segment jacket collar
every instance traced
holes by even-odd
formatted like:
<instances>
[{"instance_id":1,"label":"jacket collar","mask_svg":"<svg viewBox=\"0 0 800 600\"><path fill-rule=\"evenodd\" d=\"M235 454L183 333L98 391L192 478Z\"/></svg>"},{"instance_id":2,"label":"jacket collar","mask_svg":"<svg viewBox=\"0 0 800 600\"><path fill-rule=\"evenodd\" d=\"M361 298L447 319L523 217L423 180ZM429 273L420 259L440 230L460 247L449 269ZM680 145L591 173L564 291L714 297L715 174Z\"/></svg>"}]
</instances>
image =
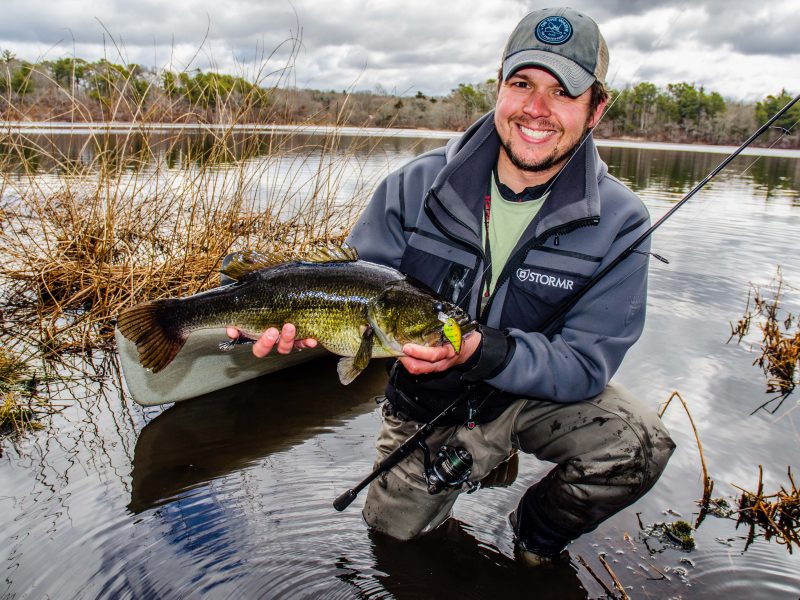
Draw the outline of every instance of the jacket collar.
<instances>
[{"instance_id":1,"label":"jacket collar","mask_svg":"<svg viewBox=\"0 0 800 600\"><path fill-rule=\"evenodd\" d=\"M442 227L457 237L473 243L480 243L483 201L492 170L496 163L500 145L494 125L494 111L482 117L460 137L449 142L446 149L446 164L434 181L427 204L429 210ZM598 183L607 172L607 167L600 158L591 134L559 174L535 222L535 237L550 230L566 228L575 222L600 218L600 204Z\"/></svg>"}]
</instances>

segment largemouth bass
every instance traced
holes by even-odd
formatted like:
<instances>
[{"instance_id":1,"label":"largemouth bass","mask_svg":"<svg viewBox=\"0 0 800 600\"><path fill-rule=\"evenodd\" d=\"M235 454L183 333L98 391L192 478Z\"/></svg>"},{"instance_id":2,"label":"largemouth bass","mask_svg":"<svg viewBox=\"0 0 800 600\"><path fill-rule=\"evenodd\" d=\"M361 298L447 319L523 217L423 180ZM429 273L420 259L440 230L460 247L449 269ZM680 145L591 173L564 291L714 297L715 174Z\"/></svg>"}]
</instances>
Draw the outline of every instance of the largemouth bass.
<instances>
[{"instance_id":1,"label":"largemouth bass","mask_svg":"<svg viewBox=\"0 0 800 600\"><path fill-rule=\"evenodd\" d=\"M337 366L341 383L348 384L365 368L372 357L402 356L405 342L430 346L449 342L459 352L462 336L474 330L477 324L458 306L440 300L430 291L411 281L395 269L358 259L356 251L348 247L328 247L300 260L285 262L285 257L248 251L236 254L222 272L236 282L187 297L146 302L125 310L119 314L118 328L125 337L136 344L141 365L155 373L165 368L176 356L193 330L234 326L251 342L269 327L280 328L286 321L295 324L297 339L314 338L326 349L343 357ZM231 347L230 342L219 347Z\"/></svg>"}]
</instances>

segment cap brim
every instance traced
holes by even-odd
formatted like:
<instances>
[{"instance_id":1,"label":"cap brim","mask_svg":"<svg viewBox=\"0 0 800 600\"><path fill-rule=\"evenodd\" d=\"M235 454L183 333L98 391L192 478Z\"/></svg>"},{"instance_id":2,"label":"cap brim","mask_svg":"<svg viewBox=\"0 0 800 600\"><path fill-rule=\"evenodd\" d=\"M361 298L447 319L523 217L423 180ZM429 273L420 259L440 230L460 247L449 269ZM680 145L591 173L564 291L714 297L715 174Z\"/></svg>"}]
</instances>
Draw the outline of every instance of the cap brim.
<instances>
[{"instance_id":1,"label":"cap brim","mask_svg":"<svg viewBox=\"0 0 800 600\"><path fill-rule=\"evenodd\" d=\"M538 50L525 50L512 55L503 62L503 77L504 81L520 68L534 66L545 68L553 74L561 83L569 95L575 97L580 95L588 89L596 80L595 76L573 61L555 53Z\"/></svg>"}]
</instances>

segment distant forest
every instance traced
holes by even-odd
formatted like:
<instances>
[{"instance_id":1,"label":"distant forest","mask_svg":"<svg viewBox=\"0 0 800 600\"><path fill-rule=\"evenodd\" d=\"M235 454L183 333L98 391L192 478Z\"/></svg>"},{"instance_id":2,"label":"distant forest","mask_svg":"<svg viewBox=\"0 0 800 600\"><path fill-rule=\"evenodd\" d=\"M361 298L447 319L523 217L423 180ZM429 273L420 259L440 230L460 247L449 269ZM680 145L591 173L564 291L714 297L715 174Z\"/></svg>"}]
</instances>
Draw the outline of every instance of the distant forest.
<instances>
[{"instance_id":1,"label":"distant forest","mask_svg":"<svg viewBox=\"0 0 800 600\"><path fill-rule=\"evenodd\" d=\"M460 131L493 106L496 96L496 81L491 79L481 83L460 83L446 96L429 96L419 91L409 95L397 95L380 88L370 91L327 91L286 87L264 87L240 77L208 71L176 72L143 67L136 64L118 64L102 59L93 63L76 57L31 63L18 59L9 49L0 51L0 119L12 121L113 121L211 123L333 124L354 126L418 128ZM625 138L684 143L738 144L794 96L781 89L753 104L734 102L692 83L680 82L661 88L647 81L631 87L610 90L612 101L595 134L601 138ZM761 138L760 145L800 149L800 102L789 111L770 134Z\"/></svg>"}]
</instances>

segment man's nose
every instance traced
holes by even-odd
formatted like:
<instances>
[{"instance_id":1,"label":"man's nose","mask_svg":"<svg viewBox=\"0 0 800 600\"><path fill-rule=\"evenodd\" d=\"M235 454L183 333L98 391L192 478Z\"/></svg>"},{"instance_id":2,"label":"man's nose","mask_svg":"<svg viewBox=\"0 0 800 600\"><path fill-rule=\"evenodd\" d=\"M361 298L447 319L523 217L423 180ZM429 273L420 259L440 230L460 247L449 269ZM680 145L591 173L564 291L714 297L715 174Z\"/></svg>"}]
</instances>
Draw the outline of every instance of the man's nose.
<instances>
[{"instance_id":1,"label":"man's nose","mask_svg":"<svg viewBox=\"0 0 800 600\"><path fill-rule=\"evenodd\" d=\"M546 93L538 91L533 91L527 99L523 108L524 112L530 116L535 117L540 117L550 115L549 100Z\"/></svg>"}]
</instances>

